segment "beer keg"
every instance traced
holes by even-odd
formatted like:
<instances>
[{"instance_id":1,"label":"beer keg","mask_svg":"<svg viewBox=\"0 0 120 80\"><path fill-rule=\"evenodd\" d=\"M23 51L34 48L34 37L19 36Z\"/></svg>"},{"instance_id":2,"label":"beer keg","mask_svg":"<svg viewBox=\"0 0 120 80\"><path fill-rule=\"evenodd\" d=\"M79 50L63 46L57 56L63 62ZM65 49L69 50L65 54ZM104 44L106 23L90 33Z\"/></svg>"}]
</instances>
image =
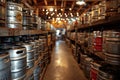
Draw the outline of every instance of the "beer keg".
<instances>
[{"instance_id":1,"label":"beer keg","mask_svg":"<svg viewBox=\"0 0 120 80\"><path fill-rule=\"evenodd\" d=\"M116 30L107 30L109 31L104 31L103 36L104 34L104 47L105 45L104 49L105 53L104 52L105 56L105 61L110 64L115 65L120 65L120 49L119 51L120 47L120 32Z\"/></svg>"},{"instance_id":2,"label":"beer keg","mask_svg":"<svg viewBox=\"0 0 120 80\"><path fill-rule=\"evenodd\" d=\"M10 80L11 78L10 66L10 62L9 53L4 51L0 51L0 80Z\"/></svg>"},{"instance_id":3,"label":"beer keg","mask_svg":"<svg viewBox=\"0 0 120 80\"><path fill-rule=\"evenodd\" d=\"M28 69L34 66L34 55L33 57L34 53L33 45L29 43L23 43L23 45L22 46L26 48L27 58L27 67Z\"/></svg>"},{"instance_id":4,"label":"beer keg","mask_svg":"<svg viewBox=\"0 0 120 80\"><path fill-rule=\"evenodd\" d=\"M13 46L10 48L11 49L7 51L10 53L11 66L11 70L12 78L14 80L19 79L23 79L25 77L26 69L26 51L25 47L17 46Z\"/></svg>"},{"instance_id":5,"label":"beer keg","mask_svg":"<svg viewBox=\"0 0 120 80\"><path fill-rule=\"evenodd\" d=\"M39 80L40 79L40 75L41 71L40 66L37 66L34 70L34 80Z\"/></svg>"},{"instance_id":6,"label":"beer keg","mask_svg":"<svg viewBox=\"0 0 120 80\"><path fill-rule=\"evenodd\" d=\"M22 26L23 24L23 29L29 29L27 30L32 29L33 25L30 23L34 22L32 20L32 10L31 10L28 8L23 8L23 12L22 10L23 14L23 22Z\"/></svg>"},{"instance_id":7,"label":"beer keg","mask_svg":"<svg viewBox=\"0 0 120 80\"><path fill-rule=\"evenodd\" d=\"M33 45L34 53L34 60L37 60L38 58L38 53L37 52L38 48L37 43L38 42L34 41L29 42Z\"/></svg>"},{"instance_id":8,"label":"beer keg","mask_svg":"<svg viewBox=\"0 0 120 80\"><path fill-rule=\"evenodd\" d=\"M7 6L6 9L7 15L6 13L7 17L6 19L7 23L7 25L6 23L7 27L12 28L18 28L22 29L22 5L17 3L9 2L7 2Z\"/></svg>"}]
</instances>

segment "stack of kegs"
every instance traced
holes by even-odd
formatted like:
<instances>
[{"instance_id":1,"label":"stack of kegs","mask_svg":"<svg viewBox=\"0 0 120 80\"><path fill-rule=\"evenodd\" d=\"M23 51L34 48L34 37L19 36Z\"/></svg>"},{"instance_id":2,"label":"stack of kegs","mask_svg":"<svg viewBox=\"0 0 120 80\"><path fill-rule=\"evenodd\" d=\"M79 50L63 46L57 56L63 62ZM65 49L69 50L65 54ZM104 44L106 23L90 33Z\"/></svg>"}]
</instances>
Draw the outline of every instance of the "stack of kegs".
<instances>
[{"instance_id":1,"label":"stack of kegs","mask_svg":"<svg viewBox=\"0 0 120 80\"><path fill-rule=\"evenodd\" d=\"M7 16L6 19L6 26L10 28L17 28L22 29L22 4L12 2L8 1L7 3L6 12L7 13L6 16Z\"/></svg>"},{"instance_id":2,"label":"stack of kegs","mask_svg":"<svg viewBox=\"0 0 120 80\"><path fill-rule=\"evenodd\" d=\"M5 27L5 4L6 0L0 0L0 27Z\"/></svg>"},{"instance_id":3,"label":"stack of kegs","mask_svg":"<svg viewBox=\"0 0 120 80\"><path fill-rule=\"evenodd\" d=\"M120 65L120 32L119 31L111 30L109 31L104 31L104 34L103 34L105 38L104 39L104 47L105 45L104 49L105 53L104 53L106 57L105 60L107 63L114 65Z\"/></svg>"}]
</instances>

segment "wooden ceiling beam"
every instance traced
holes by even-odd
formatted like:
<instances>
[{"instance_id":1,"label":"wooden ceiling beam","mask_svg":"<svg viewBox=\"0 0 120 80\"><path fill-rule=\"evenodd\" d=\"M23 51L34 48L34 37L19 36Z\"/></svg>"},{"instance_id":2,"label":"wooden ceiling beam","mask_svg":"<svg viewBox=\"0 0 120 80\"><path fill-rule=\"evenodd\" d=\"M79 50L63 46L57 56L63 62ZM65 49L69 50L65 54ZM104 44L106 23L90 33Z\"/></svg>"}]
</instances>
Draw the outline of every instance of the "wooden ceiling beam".
<instances>
[{"instance_id":1,"label":"wooden ceiling beam","mask_svg":"<svg viewBox=\"0 0 120 80\"><path fill-rule=\"evenodd\" d=\"M35 9L27 3L27 0L22 0L21 2L27 7L31 9Z\"/></svg>"},{"instance_id":2,"label":"wooden ceiling beam","mask_svg":"<svg viewBox=\"0 0 120 80\"><path fill-rule=\"evenodd\" d=\"M71 6L71 11L72 11L75 5L76 1L74 1Z\"/></svg>"},{"instance_id":3,"label":"wooden ceiling beam","mask_svg":"<svg viewBox=\"0 0 120 80\"><path fill-rule=\"evenodd\" d=\"M56 8L60 9L62 7L60 6L37 6L37 8L45 8L46 9L52 7L52 8ZM62 8L64 8L63 6Z\"/></svg>"},{"instance_id":4,"label":"wooden ceiling beam","mask_svg":"<svg viewBox=\"0 0 120 80\"><path fill-rule=\"evenodd\" d=\"M81 5L77 11L78 12L82 9L83 5L82 7Z\"/></svg>"},{"instance_id":5,"label":"wooden ceiling beam","mask_svg":"<svg viewBox=\"0 0 120 80\"><path fill-rule=\"evenodd\" d=\"M33 0L34 4L37 5L37 0Z\"/></svg>"},{"instance_id":6,"label":"wooden ceiling beam","mask_svg":"<svg viewBox=\"0 0 120 80\"><path fill-rule=\"evenodd\" d=\"M47 0L44 0L45 5L47 6L48 5Z\"/></svg>"},{"instance_id":7,"label":"wooden ceiling beam","mask_svg":"<svg viewBox=\"0 0 120 80\"><path fill-rule=\"evenodd\" d=\"M62 14L63 16L66 6L66 0L64 0L64 3L63 8L64 6Z\"/></svg>"},{"instance_id":8,"label":"wooden ceiling beam","mask_svg":"<svg viewBox=\"0 0 120 80\"><path fill-rule=\"evenodd\" d=\"M56 7L57 3L57 2L58 1L54 0L54 4Z\"/></svg>"}]
</instances>

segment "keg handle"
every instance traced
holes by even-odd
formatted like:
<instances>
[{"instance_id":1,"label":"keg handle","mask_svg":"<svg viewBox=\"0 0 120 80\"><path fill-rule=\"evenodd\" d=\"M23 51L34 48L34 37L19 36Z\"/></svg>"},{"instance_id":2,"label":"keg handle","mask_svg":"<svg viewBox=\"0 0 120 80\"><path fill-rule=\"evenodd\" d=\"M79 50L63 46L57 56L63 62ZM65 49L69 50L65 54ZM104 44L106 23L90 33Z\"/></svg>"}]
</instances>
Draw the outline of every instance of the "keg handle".
<instances>
[{"instance_id":1,"label":"keg handle","mask_svg":"<svg viewBox=\"0 0 120 80\"><path fill-rule=\"evenodd\" d=\"M29 66L26 66L27 69L29 69Z\"/></svg>"},{"instance_id":2,"label":"keg handle","mask_svg":"<svg viewBox=\"0 0 120 80\"><path fill-rule=\"evenodd\" d=\"M15 53L19 54L23 53L23 51L18 51Z\"/></svg>"},{"instance_id":3,"label":"keg handle","mask_svg":"<svg viewBox=\"0 0 120 80\"><path fill-rule=\"evenodd\" d=\"M9 61L8 57L7 59L6 57L3 61L6 63Z\"/></svg>"}]
</instances>

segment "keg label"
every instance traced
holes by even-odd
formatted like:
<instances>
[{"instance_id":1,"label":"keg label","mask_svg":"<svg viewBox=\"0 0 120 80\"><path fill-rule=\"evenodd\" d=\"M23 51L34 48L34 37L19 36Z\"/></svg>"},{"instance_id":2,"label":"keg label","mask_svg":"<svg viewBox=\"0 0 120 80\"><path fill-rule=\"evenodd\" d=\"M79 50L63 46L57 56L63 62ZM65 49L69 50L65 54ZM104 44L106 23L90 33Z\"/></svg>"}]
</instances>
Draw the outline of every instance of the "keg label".
<instances>
[{"instance_id":1,"label":"keg label","mask_svg":"<svg viewBox=\"0 0 120 80\"><path fill-rule=\"evenodd\" d=\"M19 13L17 13L16 16L16 20L21 22L22 20L22 15Z\"/></svg>"}]
</instances>

